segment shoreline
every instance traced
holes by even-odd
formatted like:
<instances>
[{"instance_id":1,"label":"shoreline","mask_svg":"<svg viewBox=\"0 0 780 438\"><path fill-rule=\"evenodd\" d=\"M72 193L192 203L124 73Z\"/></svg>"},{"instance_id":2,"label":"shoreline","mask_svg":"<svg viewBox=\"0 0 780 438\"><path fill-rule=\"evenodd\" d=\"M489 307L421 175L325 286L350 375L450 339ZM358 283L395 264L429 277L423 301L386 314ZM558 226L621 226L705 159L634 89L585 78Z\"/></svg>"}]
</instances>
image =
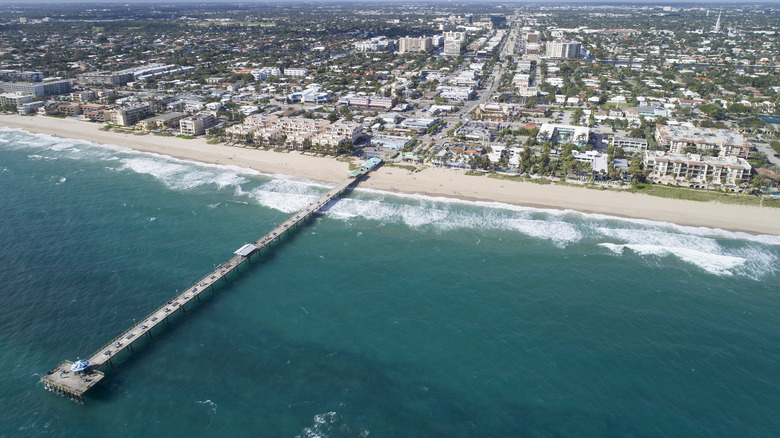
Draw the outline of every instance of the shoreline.
<instances>
[{"instance_id":1,"label":"shoreline","mask_svg":"<svg viewBox=\"0 0 780 438\"><path fill-rule=\"evenodd\" d=\"M466 201L495 202L526 207L573 211L632 219L641 219L687 226L714 228L757 234L780 235L780 208L747 206L662 198L641 194L565 186L546 185L467 175L461 170L427 167L419 172L411 172L403 168L383 166L369 175L360 187L390 192L459 199ZM208 144L204 138L186 139L148 135L122 134L100 130L103 125L84 121L37 116L0 115L0 126L20 129L30 132L83 140L199 162L242 167L269 174L283 174L331 184L344 180L349 170L348 163L331 158L306 155L296 151L277 152L229 146L224 144Z\"/></svg>"}]
</instances>

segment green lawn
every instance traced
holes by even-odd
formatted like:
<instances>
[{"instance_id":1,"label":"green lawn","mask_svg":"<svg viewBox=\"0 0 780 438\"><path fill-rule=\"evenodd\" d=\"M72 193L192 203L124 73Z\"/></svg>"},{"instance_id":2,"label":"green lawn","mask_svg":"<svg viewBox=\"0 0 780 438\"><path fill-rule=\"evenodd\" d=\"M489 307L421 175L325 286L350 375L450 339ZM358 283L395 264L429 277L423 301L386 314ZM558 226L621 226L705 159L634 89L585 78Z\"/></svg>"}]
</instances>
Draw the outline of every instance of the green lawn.
<instances>
[{"instance_id":1,"label":"green lawn","mask_svg":"<svg viewBox=\"0 0 780 438\"><path fill-rule=\"evenodd\" d=\"M780 200L774 199L764 199L763 203L758 196L722 192L691 189L656 185L648 185L644 184L640 189L632 189L632 192L645 194L665 198L687 200L703 202L717 202L725 204L748 205L771 207L780 208Z\"/></svg>"}]
</instances>

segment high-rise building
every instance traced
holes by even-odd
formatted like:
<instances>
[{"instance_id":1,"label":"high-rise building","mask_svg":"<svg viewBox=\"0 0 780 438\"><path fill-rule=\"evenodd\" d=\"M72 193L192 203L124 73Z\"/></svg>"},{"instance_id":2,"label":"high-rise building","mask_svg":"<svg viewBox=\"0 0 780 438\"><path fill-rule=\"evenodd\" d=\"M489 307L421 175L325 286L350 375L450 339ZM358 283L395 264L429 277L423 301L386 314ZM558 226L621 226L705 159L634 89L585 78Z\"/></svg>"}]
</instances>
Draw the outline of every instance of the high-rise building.
<instances>
[{"instance_id":1,"label":"high-rise building","mask_svg":"<svg viewBox=\"0 0 780 438\"><path fill-rule=\"evenodd\" d=\"M547 42L546 57L549 58L556 58L560 59L569 58L575 58L580 55L581 45L580 43L574 42L567 40L560 40L562 41Z\"/></svg>"},{"instance_id":2,"label":"high-rise building","mask_svg":"<svg viewBox=\"0 0 780 438\"><path fill-rule=\"evenodd\" d=\"M417 38L413 37L404 37L399 39L399 54L402 54L412 52L430 52L433 48L432 41L432 37L421 37Z\"/></svg>"}]
</instances>

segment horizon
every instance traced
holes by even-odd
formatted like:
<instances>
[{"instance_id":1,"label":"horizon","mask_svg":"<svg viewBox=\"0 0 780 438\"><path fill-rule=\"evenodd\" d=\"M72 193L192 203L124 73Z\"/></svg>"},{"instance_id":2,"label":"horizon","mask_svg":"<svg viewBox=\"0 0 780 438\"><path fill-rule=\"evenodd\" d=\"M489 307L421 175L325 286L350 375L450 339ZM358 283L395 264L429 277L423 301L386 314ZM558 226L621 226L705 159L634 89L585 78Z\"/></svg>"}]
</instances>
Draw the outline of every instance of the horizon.
<instances>
[{"instance_id":1,"label":"horizon","mask_svg":"<svg viewBox=\"0 0 780 438\"><path fill-rule=\"evenodd\" d=\"M355 3L382 4L440 4L460 6L467 6L471 4L516 7L538 4L555 4L564 5L571 4L643 6L647 7L660 6L674 6L678 7L712 5L740 7L762 5L773 5L780 6L780 1L774 0L756 0L744 2L729 0L692 1L688 0L669 0L650 3L641 1L619 0L570 0L563 2L552 0L538 0L531 3L517 4L487 0L480 0L468 3L446 0L372 0L365 1L357 0L339 0L328 4L351 4ZM258 0L239 1L233 0L167 0L163 3L152 0L131 0L116 2L106 2L102 0L69 0L33 2L12 1L0 0L0 5L9 6L60 5L64 4L77 5L89 5L102 4L108 7L135 5L160 5L184 3L205 5L214 4L233 4L237 5L260 4L269 4L273 5L286 4L313 4L326 3L326 0L284 0L280 1Z\"/></svg>"}]
</instances>

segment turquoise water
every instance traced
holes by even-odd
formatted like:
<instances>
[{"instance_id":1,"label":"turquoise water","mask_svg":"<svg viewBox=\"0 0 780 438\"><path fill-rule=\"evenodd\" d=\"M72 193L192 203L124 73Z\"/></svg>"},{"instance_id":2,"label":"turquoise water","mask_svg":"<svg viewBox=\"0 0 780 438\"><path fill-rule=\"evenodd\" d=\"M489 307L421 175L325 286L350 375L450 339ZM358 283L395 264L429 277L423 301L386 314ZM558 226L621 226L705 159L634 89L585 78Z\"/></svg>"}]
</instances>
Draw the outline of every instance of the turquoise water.
<instances>
[{"instance_id":1,"label":"turquoise water","mask_svg":"<svg viewBox=\"0 0 780 438\"><path fill-rule=\"evenodd\" d=\"M198 305L192 307L106 370L104 382L89 393L83 407L45 391L38 376L64 359L84 357L249 242L328 189L323 185L231 167L208 166L121 149L0 128L0 198L5 209L0 218L0 365L0 436L267 436L271 437L592 436L777 436L780 429L780 349L779 238L565 212L407 196L358 189L260 258Z\"/></svg>"}]
</instances>

